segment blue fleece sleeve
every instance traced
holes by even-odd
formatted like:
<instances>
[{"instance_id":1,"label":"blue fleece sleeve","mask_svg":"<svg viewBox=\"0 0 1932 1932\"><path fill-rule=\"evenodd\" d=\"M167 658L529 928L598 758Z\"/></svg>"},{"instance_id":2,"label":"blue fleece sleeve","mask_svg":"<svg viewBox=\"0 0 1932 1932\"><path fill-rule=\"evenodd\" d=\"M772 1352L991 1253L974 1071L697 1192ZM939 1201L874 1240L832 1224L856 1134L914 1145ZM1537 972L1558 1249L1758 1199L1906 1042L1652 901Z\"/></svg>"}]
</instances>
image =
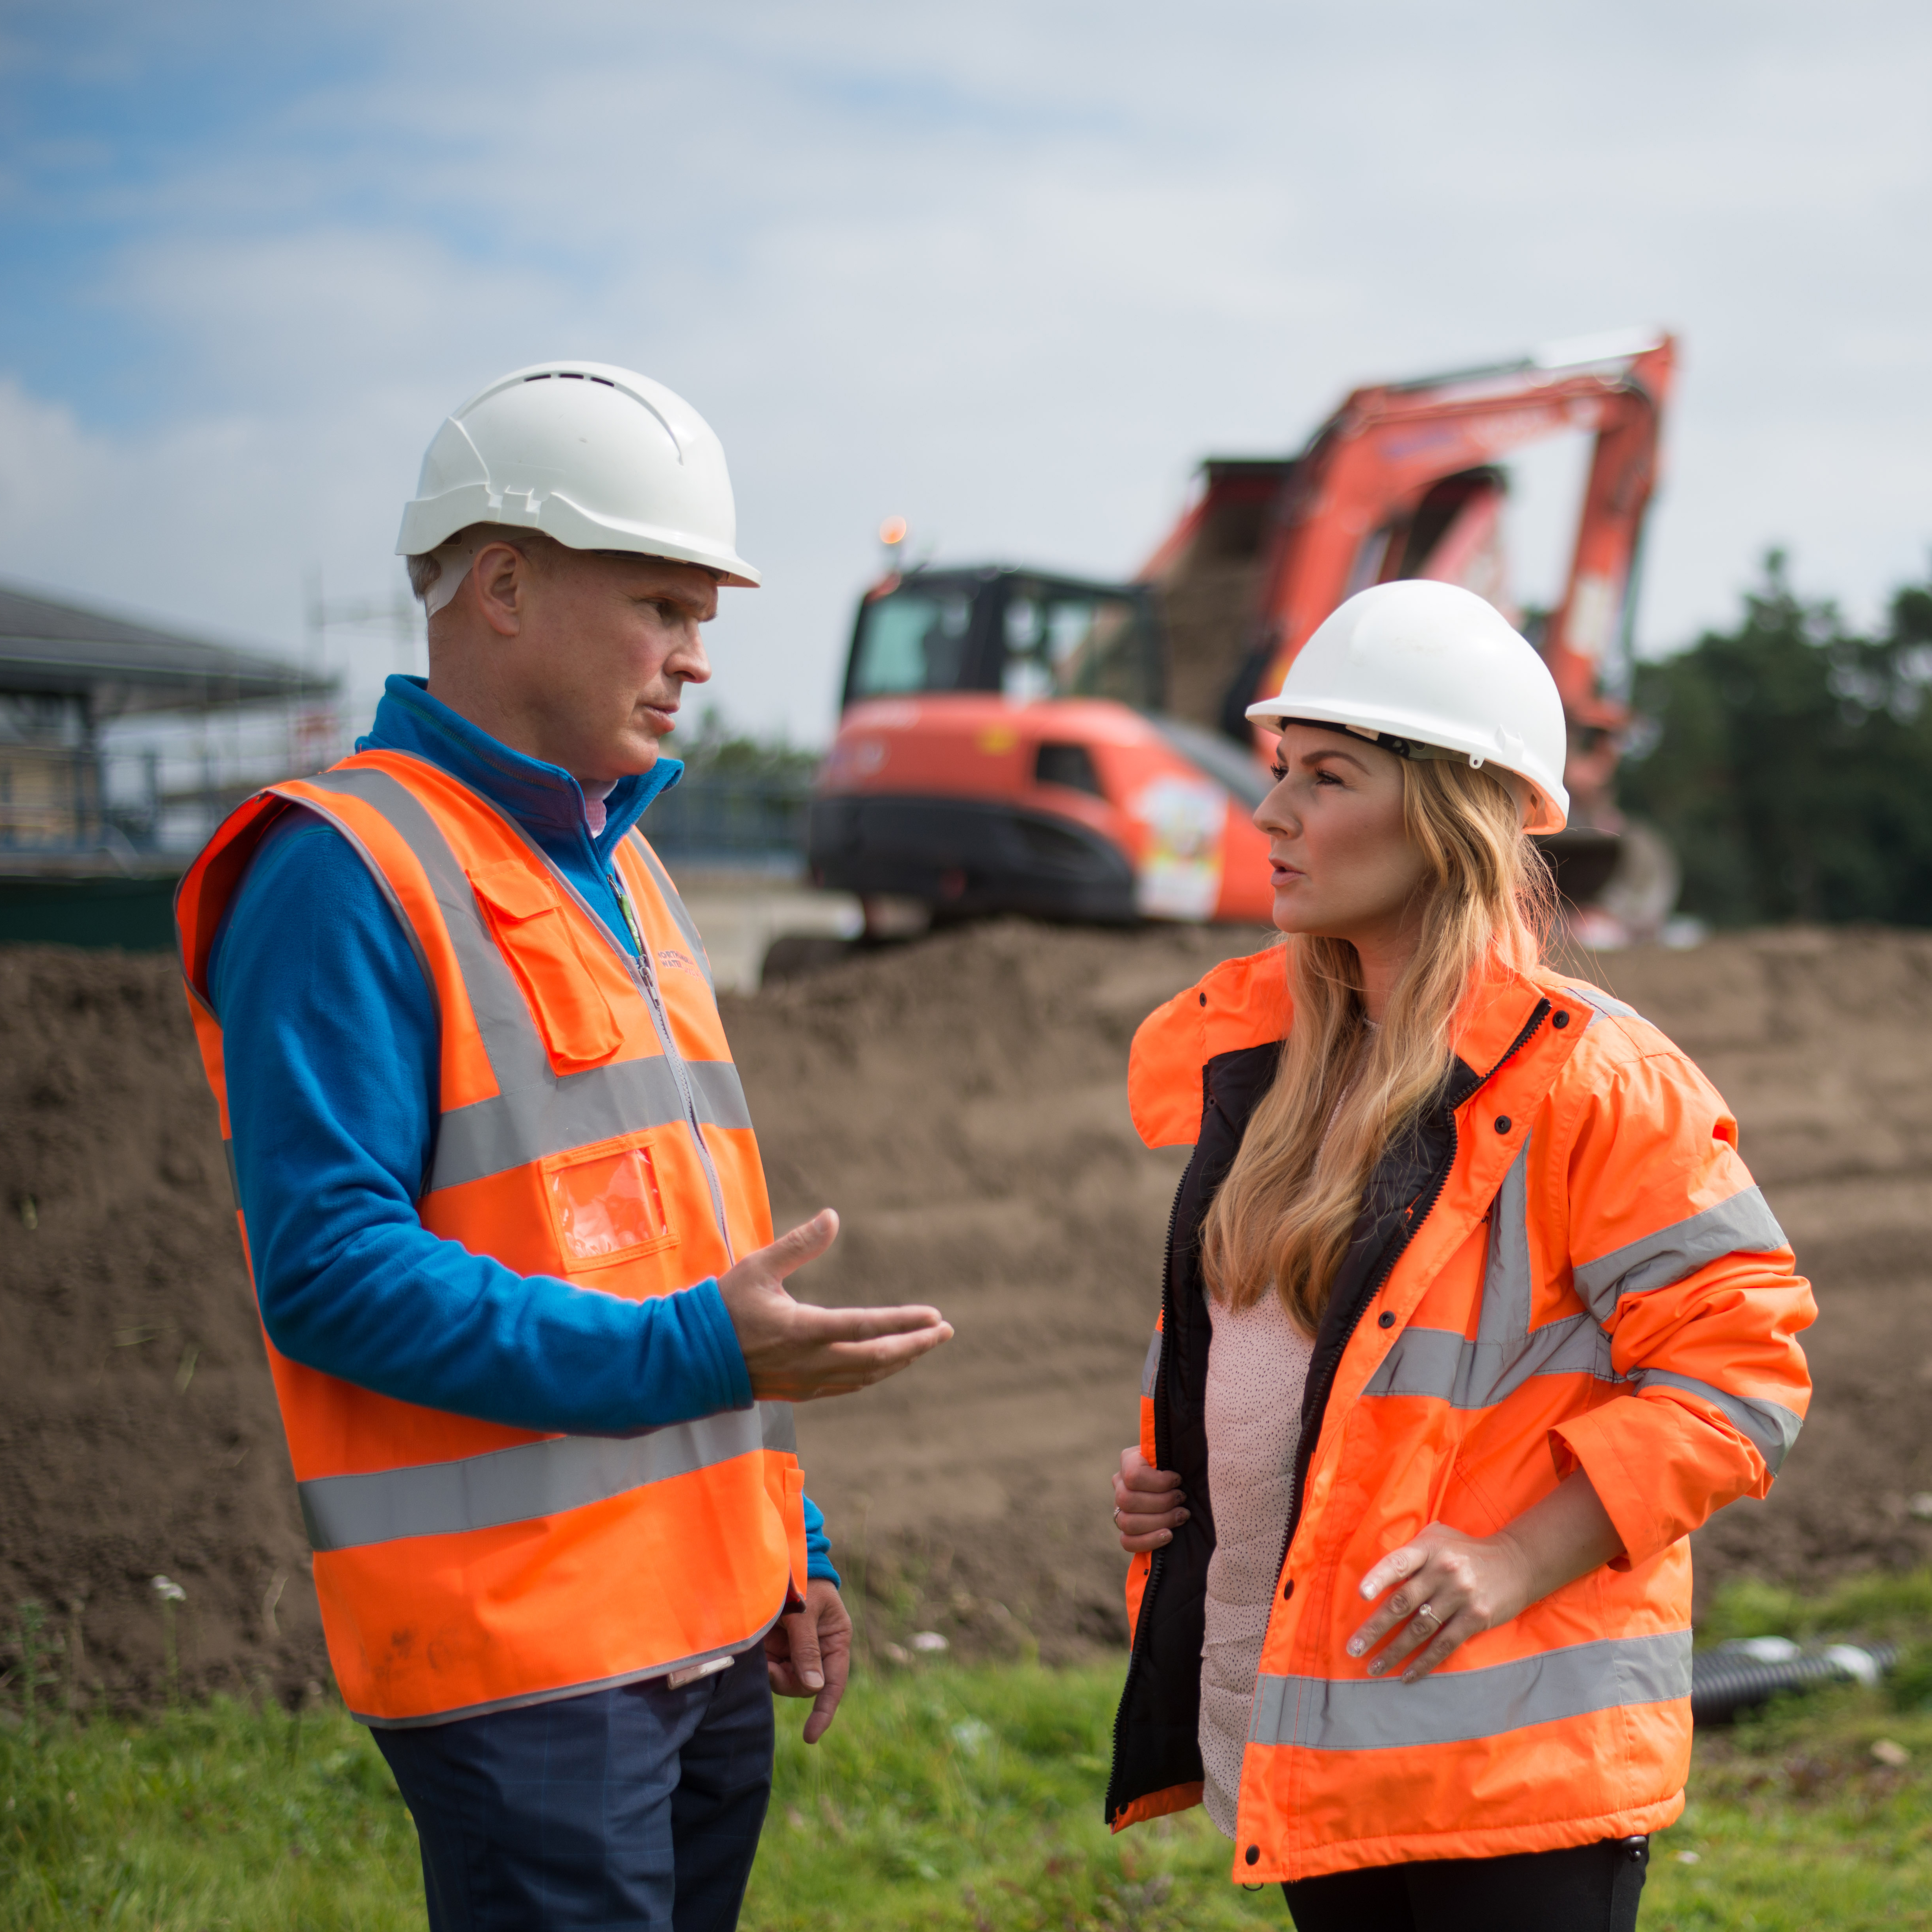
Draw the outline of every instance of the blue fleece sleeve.
<instances>
[{"instance_id":1,"label":"blue fleece sleeve","mask_svg":"<svg viewBox=\"0 0 1932 1932\"><path fill-rule=\"evenodd\" d=\"M263 1324L278 1350L295 1360L396 1399L544 1432L614 1434L692 1419L752 1403L748 1373L715 1280L639 1304L543 1276L525 1276L424 1229L413 1208L431 1151L438 1072L438 1028L428 988L400 922L349 844L313 814L292 813L270 832L231 905L211 965L210 988L223 1028L236 1169Z\"/></svg>"},{"instance_id":2,"label":"blue fleece sleeve","mask_svg":"<svg viewBox=\"0 0 1932 1932\"><path fill-rule=\"evenodd\" d=\"M808 1577L829 1581L836 1586L842 1588L842 1579L832 1562L823 1513L808 1496L803 1500L803 1511L808 1553Z\"/></svg>"}]
</instances>

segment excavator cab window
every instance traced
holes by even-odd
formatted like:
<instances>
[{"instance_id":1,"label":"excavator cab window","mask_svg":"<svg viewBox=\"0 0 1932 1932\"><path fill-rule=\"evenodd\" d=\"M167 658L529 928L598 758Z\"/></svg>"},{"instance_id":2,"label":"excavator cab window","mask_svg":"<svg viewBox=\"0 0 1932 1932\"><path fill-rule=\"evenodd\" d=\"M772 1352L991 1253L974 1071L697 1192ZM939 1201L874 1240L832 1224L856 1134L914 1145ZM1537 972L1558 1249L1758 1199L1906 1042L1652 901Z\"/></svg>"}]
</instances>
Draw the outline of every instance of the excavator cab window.
<instances>
[{"instance_id":1,"label":"excavator cab window","mask_svg":"<svg viewBox=\"0 0 1932 1932\"><path fill-rule=\"evenodd\" d=\"M964 589L948 588L925 590L905 587L868 604L862 615L854 661L850 699L959 689L964 682L973 601Z\"/></svg>"},{"instance_id":2,"label":"excavator cab window","mask_svg":"<svg viewBox=\"0 0 1932 1932\"><path fill-rule=\"evenodd\" d=\"M1139 709L1152 709L1159 701L1159 644L1151 629L1154 620L1143 597L1019 580L1009 584L1002 626L1001 691L1016 702L1072 697L1109 698Z\"/></svg>"},{"instance_id":3,"label":"excavator cab window","mask_svg":"<svg viewBox=\"0 0 1932 1932\"><path fill-rule=\"evenodd\" d=\"M1160 708L1163 654L1158 622L1148 594L1138 586L1094 584L994 568L972 572L915 574L868 595L860 608L844 700L952 692L998 692L1016 703L1072 697L1111 698L1144 711Z\"/></svg>"}]
</instances>

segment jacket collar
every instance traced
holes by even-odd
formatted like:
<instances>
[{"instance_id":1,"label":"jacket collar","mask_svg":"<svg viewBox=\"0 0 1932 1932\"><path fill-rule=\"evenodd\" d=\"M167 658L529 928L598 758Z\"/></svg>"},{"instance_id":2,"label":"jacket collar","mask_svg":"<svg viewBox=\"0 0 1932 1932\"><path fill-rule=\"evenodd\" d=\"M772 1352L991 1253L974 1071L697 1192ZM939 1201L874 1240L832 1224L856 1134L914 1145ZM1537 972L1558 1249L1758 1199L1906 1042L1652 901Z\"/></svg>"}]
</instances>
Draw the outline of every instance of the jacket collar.
<instances>
[{"instance_id":1,"label":"jacket collar","mask_svg":"<svg viewBox=\"0 0 1932 1932\"><path fill-rule=\"evenodd\" d=\"M637 822L650 804L680 778L682 761L661 756L649 772L621 778L605 800L605 829L593 838L589 830L584 793L576 778L565 770L511 749L428 692L424 679L394 674L388 678L369 734L356 741L356 748L400 751L421 757L447 770L517 820L541 842L584 837L603 858Z\"/></svg>"}]
</instances>

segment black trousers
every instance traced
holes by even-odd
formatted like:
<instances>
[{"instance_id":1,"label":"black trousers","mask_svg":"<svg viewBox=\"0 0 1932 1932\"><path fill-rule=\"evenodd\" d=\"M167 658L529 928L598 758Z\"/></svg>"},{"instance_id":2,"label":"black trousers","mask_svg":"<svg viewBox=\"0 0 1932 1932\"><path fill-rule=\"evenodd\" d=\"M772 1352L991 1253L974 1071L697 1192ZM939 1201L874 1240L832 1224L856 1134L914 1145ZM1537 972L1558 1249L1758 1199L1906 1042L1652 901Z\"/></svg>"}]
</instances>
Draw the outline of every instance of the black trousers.
<instances>
[{"instance_id":1,"label":"black trousers","mask_svg":"<svg viewBox=\"0 0 1932 1932\"><path fill-rule=\"evenodd\" d=\"M1436 1860L1348 1871L1287 1884L1283 1888L1297 1932L1634 1932L1649 1855L1648 1839L1632 1838L1545 1852L1465 1860Z\"/></svg>"},{"instance_id":2,"label":"black trousers","mask_svg":"<svg viewBox=\"0 0 1932 1932\"><path fill-rule=\"evenodd\" d=\"M736 1924L768 1802L773 1758L773 1712L763 1652L755 1646L730 1669L674 1690L658 1680L431 1726L374 1732L417 1826L432 1932L728 1932Z\"/></svg>"}]
</instances>

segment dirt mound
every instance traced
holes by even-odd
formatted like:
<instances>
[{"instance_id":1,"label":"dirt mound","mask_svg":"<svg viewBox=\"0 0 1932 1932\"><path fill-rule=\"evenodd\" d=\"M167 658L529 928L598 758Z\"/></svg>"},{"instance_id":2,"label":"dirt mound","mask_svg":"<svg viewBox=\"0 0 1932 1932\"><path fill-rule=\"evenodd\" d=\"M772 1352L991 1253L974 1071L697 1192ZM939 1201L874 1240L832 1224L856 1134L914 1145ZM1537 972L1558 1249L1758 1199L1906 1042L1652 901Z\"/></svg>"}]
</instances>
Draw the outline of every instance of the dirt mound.
<instances>
[{"instance_id":1,"label":"dirt mound","mask_svg":"<svg viewBox=\"0 0 1932 1932\"><path fill-rule=\"evenodd\" d=\"M20 1599L38 1600L62 1650L43 1666L92 1700L125 1705L165 1689L163 1605L151 1580L164 1574L187 1592L172 1613L182 1690L252 1691L264 1677L285 1699L326 1678L326 1663L291 1475L243 1264L214 1108L200 1070L178 974L167 958L44 948L0 948L0 1627L10 1634Z\"/></svg>"},{"instance_id":2,"label":"dirt mound","mask_svg":"<svg viewBox=\"0 0 1932 1932\"><path fill-rule=\"evenodd\" d=\"M1071 1651L1120 1640L1120 1560L1106 1525L1106 1472L1135 1430L1138 1375L1155 1307L1160 1246L1180 1155L1142 1150L1126 1117L1126 1043L1148 1010L1255 935L1170 929L1124 934L1000 923L955 932L725 1003L782 1225L830 1202L845 1216L840 1243L799 1285L825 1300L930 1299L954 1319L957 1340L916 1372L855 1400L800 1412L808 1477L878 1641L937 1628L964 1649ZM207 1098L178 986L165 960L22 948L0 956L0 1606L35 1598L56 1632L78 1626L85 1654L52 1661L90 1697L130 1702L165 1683L158 1573L179 1582L183 1690L271 1684L287 1697L326 1673L304 1545ZM1811 1422L1770 1503L1735 1506L1697 1539L1700 1588L1742 1570L1802 1584L1847 1568L1932 1561L1932 1526L1910 1513L1932 1468L1932 936L1783 932L1600 960L1594 975L1681 1040L1738 1108L1744 1151L1817 1283L1824 1315L1808 1339L1820 1390Z\"/></svg>"}]
</instances>

